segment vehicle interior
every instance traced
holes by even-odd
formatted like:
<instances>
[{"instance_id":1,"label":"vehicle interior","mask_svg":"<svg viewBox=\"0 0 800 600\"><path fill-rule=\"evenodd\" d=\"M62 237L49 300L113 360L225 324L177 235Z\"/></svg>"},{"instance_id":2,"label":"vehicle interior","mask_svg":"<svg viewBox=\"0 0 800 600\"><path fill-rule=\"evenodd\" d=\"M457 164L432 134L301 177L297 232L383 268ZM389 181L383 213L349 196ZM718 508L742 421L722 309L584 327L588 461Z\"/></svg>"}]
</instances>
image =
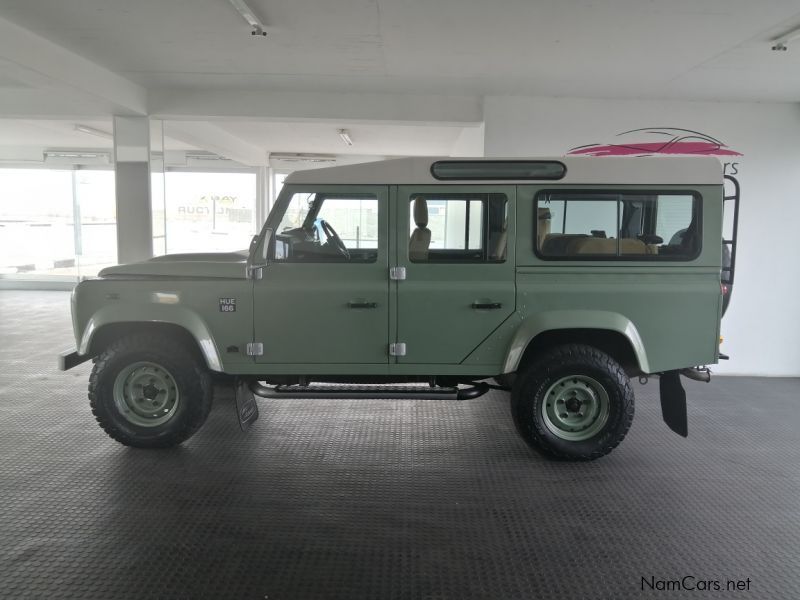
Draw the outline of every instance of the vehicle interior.
<instances>
[{"instance_id":1,"label":"vehicle interior","mask_svg":"<svg viewBox=\"0 0 800 600\"><path fill-rule=\"evenodd\" d=\"M413 262L443 263L458 262L502 262L506 259L508 240L508 203L505 194L492 194L443 193L439 194L421 194L412 196L410 200L410 220L409 259Z\"/></svg>"},{"instance_id":2,"label":"vehicle interior","mask_svg":"<svg viewBox=\"0 0 800 600\"><path fill-rule=\"evenodd\" d=\"M348 194L344 196L317 193L313 194L295 194L282 220L275 237L275 243L270 251L270 260L290 262L376 262L378 253L377 240L377 199L371 195Z\"/></svg>"},{"instance_id":3,"label":"vehicle interior","mask_svg":"<svg viewBox=\"0 0 800 600\"><path fill-rule=\"evenodd\" d=\"M543 257L597 256L606 258L610 256L639 256L643 258L689 259L696 256L700 248L700 218L699 201L692 194L627 194L560 193L549 194L537 202L537 251Z\"/></svg>"}]
</instances>

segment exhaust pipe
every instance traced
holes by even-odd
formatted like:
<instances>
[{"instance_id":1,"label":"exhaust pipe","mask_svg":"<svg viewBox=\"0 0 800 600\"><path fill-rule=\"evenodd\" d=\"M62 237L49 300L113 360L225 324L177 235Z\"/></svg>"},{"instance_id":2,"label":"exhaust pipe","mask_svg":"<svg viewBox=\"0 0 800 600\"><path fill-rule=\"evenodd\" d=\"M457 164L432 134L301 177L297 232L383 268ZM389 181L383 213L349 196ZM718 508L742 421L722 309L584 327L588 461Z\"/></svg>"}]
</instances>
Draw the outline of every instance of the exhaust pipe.
<instances>
[{"instance_id":1,"label":"exhaust pipe","mask_svg":"<svg viewBox=\"0 0 800 600\"><path fill-rule=\"evenodd\" d=\"M706 383L710 382L711 378L711 372L709 368L705 367L697 367L693 368L688 368L680 370L680 374L690 379L701 382Z\"/></svg>"}]
</instances>

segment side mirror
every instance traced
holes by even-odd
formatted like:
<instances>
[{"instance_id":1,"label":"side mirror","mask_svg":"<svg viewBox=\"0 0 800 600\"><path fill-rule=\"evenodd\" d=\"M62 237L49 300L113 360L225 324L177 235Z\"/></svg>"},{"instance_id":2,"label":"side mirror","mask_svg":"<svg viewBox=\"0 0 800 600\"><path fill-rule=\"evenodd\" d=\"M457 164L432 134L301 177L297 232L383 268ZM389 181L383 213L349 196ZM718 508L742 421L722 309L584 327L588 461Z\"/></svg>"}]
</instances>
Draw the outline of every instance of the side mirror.
<instances>
[{"instance_id":1,"label":"side mirror","mask_svg":"<svg viewBox=\"0 0 800 600\"><path fill-rule=\"evenodd\" d=\"M246 265L246 277L249 279L261 279L261 269L268 265L269 248L272 240L274 231L270 228L266 228L258 235L254 236L251 240L248 257Z\"/></svg>"}]
</instances>

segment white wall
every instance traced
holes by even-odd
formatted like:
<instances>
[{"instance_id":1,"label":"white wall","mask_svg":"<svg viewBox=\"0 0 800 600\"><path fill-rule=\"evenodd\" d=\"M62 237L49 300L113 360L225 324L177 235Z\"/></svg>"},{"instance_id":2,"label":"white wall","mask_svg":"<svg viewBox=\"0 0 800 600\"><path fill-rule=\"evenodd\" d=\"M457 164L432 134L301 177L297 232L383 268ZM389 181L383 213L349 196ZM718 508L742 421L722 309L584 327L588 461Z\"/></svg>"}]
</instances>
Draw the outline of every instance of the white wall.
<instances>
[{"instance_id":1,"label":"white wall","mask_svg":"<svg viewBox=\"0 0 800 600\"><path fill-rule=\"evenodd\" d=\"M483 156L484 150L484 124L477 126L465 127L454 144L453 148L450 155L456 157L474 157Z\"/></svg>"},{"instance_id":2,"label":"white wall","mask_svg":"<svg viewBox=\"0 0 800 600\"><path fill-rule=\"evenodd\" d=\"M732 301L721 330L725 340L721 350L732 357L713 370L720 373L800 377L800 105L790 104L624 101L534 97L486 97L484 107L486 156L515 156L564 155L573 147L595 143L613 143L617 133L645 127L674 127L699 131L718 139L744 155L739 157L722 157L723 162L737 161L742 193L736 279Z\"/></svg>"}]
</instances>

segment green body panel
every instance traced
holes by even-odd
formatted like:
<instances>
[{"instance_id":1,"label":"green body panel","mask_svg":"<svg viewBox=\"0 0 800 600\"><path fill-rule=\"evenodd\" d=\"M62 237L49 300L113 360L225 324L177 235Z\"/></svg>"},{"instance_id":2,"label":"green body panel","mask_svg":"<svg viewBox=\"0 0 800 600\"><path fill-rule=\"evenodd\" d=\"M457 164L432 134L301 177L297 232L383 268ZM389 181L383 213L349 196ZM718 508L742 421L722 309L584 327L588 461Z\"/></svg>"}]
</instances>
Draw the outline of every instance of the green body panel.
<instances>
[{"instance_id":1,"label":"green body panel","mask_svg":"<svg viewBox=\"0 0 800 600\"><path fill-rule=\"evenodd\" d=\"M643 373L652 373L717 362L721 299L720 287L722 186L695 186L690 189L702 195L702 252L692 261L543 260L533 253L534 195L555 185L468 185L448 186L286 185L265 227L276 229L292 194L297 191L372 192L379 200L379 250L375 263L273 263L261 268L261 279L245 278L245 253L168 257L105 269L100 280L82 281L73 294L73 318L79 354L87 353L94 335L105 325L122 322L170 322L187 330L197 341L211 369L232 374L271 375L451 375L467 377L514 372L527 346L541 333L558 329L596 329L617 332L628 339ZM412 193L473 191L498 192L508 195L508 256L504 263L447 264L413 263L408 258L409 198ZM264 355L253 359L244 353L247 341L263 342ZM406 356L389 357L390 342L406 342ZM406 266L406 280L390 281L389 267ZM472 302L500 302L502 310L475 310ZM682 186L637 186L630 189L688 191ZM222 298L236 298L236 312L221 312ZM376 308L349 309L349 301L376 302ZM622 186L573 186L569 189L629 189Z\"/></svg>"},{"instance_id":2,"label":"green body panel","mask_svg":"<svg viewBox=\"0 0 800 600\"><path fill-rule=\"evenodd\" d=\"M160 277L179 278L224 279L246 279L245 266L248 253L243 252L170 255L158 257L145 261L108 267L100 271L99 277L145 277L156 278Z\"/></svg>"},{"instance_id":3,"label":"green body panel","mask_svg":"<svg viewBox=\"0 0 800 600\"><path fill-rule=\"evenodd\" d=\"M397 341L407 343L407 355L398 358L398 364L418 364L427 373L426 365L462 363L471 352L494 332L514 311L516 298L514 276L514 247L511 243L504 263L416 263L409 260L408 245L410 226L410 198L417 194L435 197L435 192L459 193L502 193L508 197L508 239L513 241L515 230L514 207L515 190L513 186L463 186L399 186L396 218L398 247L396 264L406 268L407 278L396 283L398 324ZM471 307L474 302L499 302L503 308L492 310L477 310ZM503 359L499 354L493 357L486 357L490 362L501 363Z\"/></svg>"},{"instance_id":4,"label":"green body panel","mask_svg":"<svg viewBox=\"0 0 800 600\"><path fill-rule=\"evenodd\" d=\"M695 186L690 190L700 194L703 227L701 253L691 261L665 261L545 260L535 255L531 235L517 235L517 305L524 322L510 345L504 369L513 371L528 342L541 332L554 329L583 328L612 330L624 334L636 354L641 372L650 373L718 362L718 335L721 312L720 276L722 224L722 186ZM534 223L534 197L541 191L555 188L547 185L518 186L518 222ZM686 186L637 186L632 189L685 192ZM604 189L600 186L570 186L570 189ZM627 189L623 186L607 187L614 190Z\"/></svg>"},{"instance_id":5,"label":"green body panel","mask_svg":"<svg viewBox=\"0 0 800 600\"><path fill-rule=\"evenodd\" d=\"M649 364L646 351L636 326L626 317L619 313L601 310L555 308L532 311L530 306L521 304L520 309L521 323L517 324L506 355L503 372L508 373L516 371L528 344L540 334L549 331L567 329L593 329L611 331L622 334L631 344L641 369L645 372L649 372ZM520 277L521 287L531 290L536 288L525 281L524 277ZM544 298L537 294L535 295L537 306L544 306ZM558 297L558 293L564 293L562 289L553 293L551 297ZM524 313L533 313L524 318ZM525 291L523 297L530 292ZM549 285L545 290L549 291Z\"/></svg>"},{"instance_id":6,"label":"green body panel","mask_svg":"<svg viewBox=\"0 0 800 600\"><path fill-rule=\"evenodd\" d=\"M252 364L252 359L245 354L245 345L252 337L252 282L242 277L238 279L219 279L211 286L208 280L199 279L159 280L90 280L80 283L73 292L73 321L79 354L87 354L93 338L102 327L117 323L170 323L182 327L194 337L211 370L234 372L237 366ZM220 312L219 298L236 298L236 312ZM228 352L229 347L235 347L237 352Z\"/></svg>"},{"instance_id":7,"label":"green body panel","mask_svg":"<svg viewBox=\"0 0 800 600\"><path fill-rule=\"evenodd\" d=\"M256 359L258 363L323 365L324 364L388 364L389 318L388 186L318 186L311 189L288 185L287 194L282 194L267 224L276 229L291 194L308 191L333 193L355 191L377 195L378 202L378 232L379 244L377 261L370 263L345 263L331 262L309 263L275 262L262 269L262 278L254 281L254 338L264 344L264 354ZM349 308L350 301L376 303L376 308Z\"/></svg>"}]
</instances>

